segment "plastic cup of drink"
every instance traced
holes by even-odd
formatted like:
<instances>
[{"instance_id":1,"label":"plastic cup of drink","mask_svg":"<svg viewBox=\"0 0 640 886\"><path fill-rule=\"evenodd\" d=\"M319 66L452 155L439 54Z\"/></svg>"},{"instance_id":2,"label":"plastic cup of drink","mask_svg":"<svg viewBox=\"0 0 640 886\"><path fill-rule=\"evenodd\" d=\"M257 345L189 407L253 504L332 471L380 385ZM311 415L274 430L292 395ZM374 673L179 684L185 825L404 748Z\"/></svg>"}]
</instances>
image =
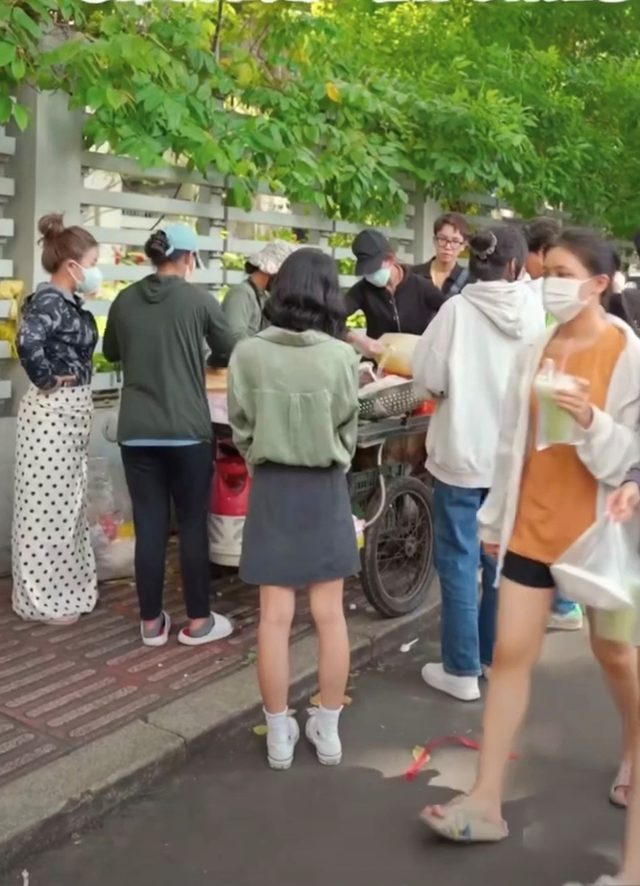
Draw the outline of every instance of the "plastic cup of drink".
<instances>
[{"instance_id":1,"label":"plastic cup of drink","mask_svg":"<svg viewBox=\"0 0 640 886\"><path fill-rule=\"evenodd\" d=\"M559 391L575 389L575 382L570 377L566 377L561 380L541 378L535 379L534 388L538 399L539 411L538 419L541 424L541 432L540 437L550 444L559 444L571 442L574 436L575 424L574 420L570 413L560 407L555 401L555 396Z\"/></svg>"},{"instance_id":2,"label":"plastic cup of drink","mask_svg":"<svg viewBox=\"0 0 640 886\"><path fill-rule=\"evenodd\" d=\"M596 610L594 627L597 635L604 639L614 642L627 644L633 642L637 623L638 615L636 607L626 607L618 610Z\"/></svg>"}]
</instances>

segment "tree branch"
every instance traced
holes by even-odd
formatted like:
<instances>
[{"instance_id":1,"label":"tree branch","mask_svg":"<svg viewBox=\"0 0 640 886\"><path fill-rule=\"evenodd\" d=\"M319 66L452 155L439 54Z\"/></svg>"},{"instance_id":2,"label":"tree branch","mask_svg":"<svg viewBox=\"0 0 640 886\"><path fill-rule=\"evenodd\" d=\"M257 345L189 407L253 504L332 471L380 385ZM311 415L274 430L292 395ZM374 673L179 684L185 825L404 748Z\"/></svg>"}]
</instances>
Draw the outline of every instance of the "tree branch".
<instances>
[{"instance_id":1,"label":"tree branch","mask_svg":"<svg viewBox=\"0 0 640 886\"><path fill-rule=\"evenodd\" d=\"M218 7L216 23L214 35L212 43L212 49L216 62L219 62L220 58L220 43L224 0L218 0Z\"/></svg>"}]
</instances>

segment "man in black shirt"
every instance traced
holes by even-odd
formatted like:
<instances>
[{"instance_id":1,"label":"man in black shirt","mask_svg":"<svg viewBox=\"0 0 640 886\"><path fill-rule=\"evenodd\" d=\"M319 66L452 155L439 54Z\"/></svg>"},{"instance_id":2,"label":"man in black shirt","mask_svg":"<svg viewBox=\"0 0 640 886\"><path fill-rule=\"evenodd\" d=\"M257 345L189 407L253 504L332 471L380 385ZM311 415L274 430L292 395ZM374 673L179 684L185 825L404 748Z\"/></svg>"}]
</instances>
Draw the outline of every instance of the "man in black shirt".
<instances>
[{"instance_id":1,"label":"man in black shirt","mask_svg":"<svg viewBox=\"0 0 640 886\"><path fill-rule=\"evenodd\" d=\"M413 272L429 280L440 289L443 295L447 298L460 293L465 285L470 282L469 271L458 263L458 257L464 248L469 236L469 229L465 218L457 213L445 213L434 222L434 241L435 255L430 261L413 267Z\"/></svg>"},{"instance_id":2,"label":"man in black shirt","mask_svg":"<svg viewBox=\"0 0 640 886\"><path fill-rule=\"evenodd\" d=\"M357 260L355 274L363 278L349 290L345 297L349 316L361 310L365 315L367 330L366 336L350 332L347 337L365 356L373 356L382 351L376 340L387 332L402 332L417 335L422 334L445 300L443 294L429 281L419 276L397 260L388 241L378 230L366 229L356 236L352 249Z\"/></svg>"}]
</instances>

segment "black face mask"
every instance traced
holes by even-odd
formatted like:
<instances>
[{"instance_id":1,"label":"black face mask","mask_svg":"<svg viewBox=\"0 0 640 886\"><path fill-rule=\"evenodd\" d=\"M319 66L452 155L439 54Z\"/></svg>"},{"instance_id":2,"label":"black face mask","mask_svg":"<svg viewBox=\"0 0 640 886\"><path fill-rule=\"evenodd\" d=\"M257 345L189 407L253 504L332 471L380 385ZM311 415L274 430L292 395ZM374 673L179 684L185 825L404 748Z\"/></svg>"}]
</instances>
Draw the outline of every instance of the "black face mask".
<instances>
[{"instance_id":1,"label":"black face mask","mask_svg":"<svg viewBox=\"0 0 640 886\"><path fill-rule=\"evenodd\" d=\"M273 276L270 276L267 281L266 285L265 286L265 291L268 293L272 292L271 291L272 286L274 278Z\"/></svg>"}]
</instances>

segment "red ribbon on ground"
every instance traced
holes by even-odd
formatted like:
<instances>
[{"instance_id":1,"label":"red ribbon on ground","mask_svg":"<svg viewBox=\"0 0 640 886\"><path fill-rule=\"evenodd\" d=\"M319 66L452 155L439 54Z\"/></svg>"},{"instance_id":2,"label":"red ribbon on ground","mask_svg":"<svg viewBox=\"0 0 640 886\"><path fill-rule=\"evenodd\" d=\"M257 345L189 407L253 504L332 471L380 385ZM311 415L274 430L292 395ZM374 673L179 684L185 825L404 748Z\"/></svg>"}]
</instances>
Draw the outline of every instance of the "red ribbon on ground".
<instances>
[{"instance_id":1,"label":"red ribbon on ground","mask_svg":"<svg viewBox=\"0 0 640 886\"><path fill-rule=\"evenodd\" d=\"M476 751L480 751L480 745L474 740L458 735L453 734L448 736L433 739L427 743L419 756L406 771L404 778L408 781L414 780L426 763L434 749L444 744L455 743L472 750ZM515 760L519 759L519 755L512 753L509 756L509 760Z\"/></svg>"}]
</instances>

